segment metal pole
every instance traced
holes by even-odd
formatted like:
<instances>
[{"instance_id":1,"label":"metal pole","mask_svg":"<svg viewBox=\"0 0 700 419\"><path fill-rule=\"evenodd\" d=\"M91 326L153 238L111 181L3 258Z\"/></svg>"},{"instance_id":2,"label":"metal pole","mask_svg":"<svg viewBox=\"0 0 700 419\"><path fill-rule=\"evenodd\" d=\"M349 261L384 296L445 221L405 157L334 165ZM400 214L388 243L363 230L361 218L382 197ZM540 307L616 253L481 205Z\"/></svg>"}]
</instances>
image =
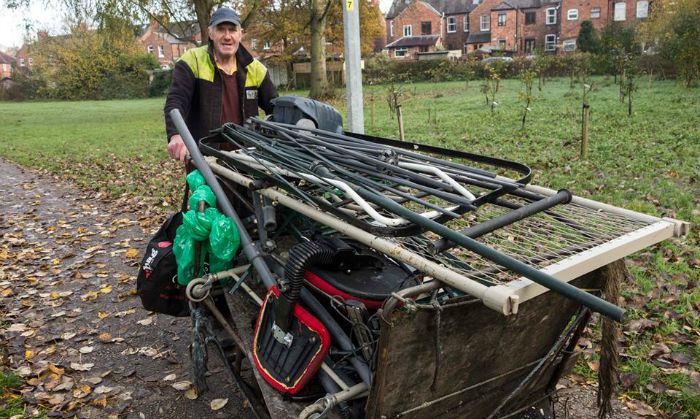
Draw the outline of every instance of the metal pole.
<instances>
[{"instance_id":1,"label":"metal pole","mask_svg":"<svg viewBox=\"0 0 700 419\"><path fill-rule=\"evenodd\" d=\"M363 99L362 84L361 62L360 39L359 8L361 7L360 0L341 0L343 3L343 15L345 58L346 82L347 110L347 118L349 131L362 134L364 133Z\"/></svg>"}]
</instances>

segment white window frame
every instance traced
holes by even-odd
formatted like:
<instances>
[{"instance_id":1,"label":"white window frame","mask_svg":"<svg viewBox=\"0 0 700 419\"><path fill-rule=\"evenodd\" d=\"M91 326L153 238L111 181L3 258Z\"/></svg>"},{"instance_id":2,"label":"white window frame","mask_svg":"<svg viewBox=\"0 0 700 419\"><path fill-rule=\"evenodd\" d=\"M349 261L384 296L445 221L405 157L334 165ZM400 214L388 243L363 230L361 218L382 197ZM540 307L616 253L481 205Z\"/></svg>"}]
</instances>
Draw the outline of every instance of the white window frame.
<instances>
[{"instance_id":1,"label":"white window frame","mask_svg":"<svg viewBox=\"0 0 700 419\"><path fill-rule=\"evenodd\" d=\"M506 40L504 39L498 39L497 42L497 48L501 50L505 50L506 48Z\"/></svg>"},{"instance_id":2,"label":"white window frame","mask_svg":"<svg viewBox=\"0 0 700 419\"><path fill-rule=\"evenodd\" d=\"M544 50L549 52L551 51L555 51L556 49L556 35L554 34L549 34L545 35L545 43Z\"/></svg>"},{"instance_id":3,"label":"white window frame","mask_svg":"<svg viewBox=\"0 0 700 419\"><path fill-rule=\"evenodd\" d=\"M164 47L163 45L159 45L158 48L158 57L160 58L164 58L165 56L164 51Z\"/></svg>"},{"instance_id":4,"label":"white window frame","mask_svg":"<svg viewBox=\"0 0 700 419\"><path fill-rule=\"evenodd\" d=\"M394 35L394 21L392 20L390 21L389 22L389 33L390 37L393 37Z\"/></svg>"},{"instance_id":5,"label":"white window frame","mask_svg":"<svg viewBox=\"0 0 700 419\"><path fill-rule=\"evenodd\" d=\"M571 9L567 10L567 20L572 21L578 20L579 16L579 14L578 9Z\"/></svg>"},{"instance_id":6,"label":"white window frame","mask_svg":"<svg viewBox=\"0 0 700 419\"><path fill-rule=\"evenodd\" d=\"M525 53L533 53L536 47L536 40L533 38L527 38L524 40L523 47ZM530 44L532 45L532 48L528 49L527 47L529 43Z\"/></svg>"},{"instance_id":7,"label":"white window frame","mask_svg":"<svg viewBox=\"0 0 700 419\"><path fill-rule=\"evenodd\" d=\"M591 8L591 19L599 19L601 15L601 8L595 7L593 8Z\"/></svg>"},{"instance_id":8,"label":"white window frame","mask_svg":"<svg viewBox=\"0 0 700 419\"><path fill-rule=\"evenodd\" d=\"M507 14L505 13L498 13L497 16L497 26L506 26L507 20ZM502 18L502 23L501 20L501 16Z\"/></svg>"},{"instance_id":9,"label":"white window frame","mask_svg":"<svg viewBox=\"0 0 700 419\"><path fill-rule=\"evenodd\" d=\"M395 58L405 58L408 52L408 48L404 47L400 47L402 48L397 48L394 50L394 54ZM398 54L401 53L401 55Z\"/></svg>"},{"instance_id":10,"label":"white window frame","mask_svg":"<svg viewBox=\"0 0 700 419\"><path fill-rule=\"evenodd\" d=\"M464 15L463 20L463 30L464 32L468 32L469 30L469 17L468 15Z\"/></svg>"},{"instance_id":11,"label":"white window frame","mask_svg":"<svg viewBox=\"0 0 700 419\"><path fill-rule=\"evenodd\" d=\"M648 18L649 3L648 0L638 0L636 3L636 18L639 19L643 19ZM641 10L640 6L642 6Z\"/></svg>"},{"instance_id":12,"label":"white window frame","mask_svg":"<svg viewBox=\"0 0 700 419\"><path fill-rule=\"evenodd\" d=\"M154 54L154 49L153 45L149 44L148 46L147 44L147 53L150 54Z\"/></svg>"},{"instance_id":13,"label":"white window frame","mask_svg":"<svg viewBox=\"0 0 700 419\"><path fill-rule=\"evenodd\" d=\"M556 14L557 9L555 8L547 8L546 11L546 17L545 21L546 25L555 25L557 22L557 12Z\"/></svg>"},{"instance_id":14,"label":"white window frame","mask_svg":"<svg viewBox=\"0 0 700 419\"><path fill-rule=\"evenodd\" d=\"M490 15L481 15L480 18L480 31L483 32L490 32Z\"/></svg>"},{"instance_id":15,"label":"white window frame","mask_svg":"<svg viewBox=\"0 0 700 419\"><path fill-rule=\"evenodd\" d=\"M28 65L31 66L33 65L33 59L32 57L28 57Z\"/></svg>"},{"instance_id":16,"label":"white window frame","mask_svg":"<svg viewBox=\"0 0 700 419\"><path fill-rule=\"evenodd\" d=\"M616 21L625 21L626 19L626 3L624 2L617 2L615 3L614 4L614 15L613 20Z\"/></svg>"},{"instance_id":17,"label":"white window frame","mask_svg":"<svg viewBox=\"0 0 700 419\"><path fill-rule=\"evenodd\" d=\"M25 60L24 58L20 58L19 63L20 67L24 67L25 65Z\"/></svg>"},{"instance_id":18,"label":"white window frame","mask_svg":"<svg viewBox=\"0 0 700 419\"><path fill-rule=\"evenodd\" d=\"M258 49L258 40L255 38L254 38L250 40L251 49L256 50Z\"/></svg>"},{"instance_id":19,"label":"white window frame","mask_svg":"<svg viewBox=\"0 0 700 419\"><path fill-rule=\"evenodd\" d=\"M455 33L457 30L457 18L454 16L448 16L447 19L447 33Z\"/></svg>"},{"instance_id":20,"label":"white window frame","mask_svg":"<svg viewBox=\"0 0 700 419\"><path fill-rule=\"evenodd\" d=\"M403 25L403 36L405 37L409 37L413 36L412 33L412 25Z\"/></svg>"},{"instance_id":21,"label":"white window frame","mask_svg":"<svg viewBox=\"0 0 700 419\"><path fill-rule=\"evenodd\" d=\"M270 41L264 41L263 46L263 50L266 51L267 51L271 49L271 45Z\"/></svg>"},{"instance_id":22,"label":"white window frame","mask_svg":"<svg viewBox=\"0 0 700 419\"><path fill-rule=\"evenodd\" d=\"M576 39L570 39L568 40L564 40L562 43L562 47L563 51L568 52L572 52L576 50Z\"/></svg>"}]
</instances>

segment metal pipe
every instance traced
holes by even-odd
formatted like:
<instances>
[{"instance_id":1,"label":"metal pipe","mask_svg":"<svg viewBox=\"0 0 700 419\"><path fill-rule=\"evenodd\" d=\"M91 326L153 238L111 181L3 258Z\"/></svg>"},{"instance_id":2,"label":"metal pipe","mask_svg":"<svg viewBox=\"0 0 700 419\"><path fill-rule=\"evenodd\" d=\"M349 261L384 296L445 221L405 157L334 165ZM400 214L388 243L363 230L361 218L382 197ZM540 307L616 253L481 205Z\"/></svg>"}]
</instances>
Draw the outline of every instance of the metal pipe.
<instances>
[{"instance_id":1,"label":"metal pipe","mask_svg":"<svg viewBox=\"0 0 700 419\"><path fill-rule=\"evenodd\" d=\"M567 189L563 189L555 194L542 200L536 201L507 213L461 230L461 234L474 239L516 222L530 216L553 207L559 204L569 203L572 199L572 195ZM444 238L432 242L433 253L438 253L456 246L456 244Z\"/></svg>"},{"instance_id":2,"label":"metal pipe","mask_svg":"<svg viewBox=\"0 0 700 419\"><path fill-rule=\"evenodd\" d=\"M367 392L368 388L365 383L359 383L349 389L333 394L327 396L308 406L299 414L298 419L309 419L315 417L322 417L320 416L312 416L315 414L321 415L325 412L329 411L339 403L361 397Z\"/></svg>"},{"instance_id":3,"label":"metal pipe","mask_svg":"<svg viewBox=\"0 0 700 419\"><path fill-rule=\"evenodd\" d=\"M543 286L582 304L618 322L623 320L625 316L625 310L600 298L592 295L568 283L559 280L505 254L499 252L475 240L434 221L425 218L382 196L360 187L357 192L367 199L380 205L397 214L474 252Z\"/></svg>"}]
</instances>

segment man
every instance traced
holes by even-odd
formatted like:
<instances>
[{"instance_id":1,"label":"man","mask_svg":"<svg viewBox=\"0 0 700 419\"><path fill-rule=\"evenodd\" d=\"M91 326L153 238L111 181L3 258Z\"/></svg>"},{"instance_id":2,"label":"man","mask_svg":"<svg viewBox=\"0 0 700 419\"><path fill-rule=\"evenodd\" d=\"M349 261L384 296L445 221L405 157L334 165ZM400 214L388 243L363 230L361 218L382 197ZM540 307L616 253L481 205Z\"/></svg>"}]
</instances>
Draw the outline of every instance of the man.
<instances>
[{"instance_id":1,"label":"man","mask_svg":"<svg viewBox=\"0 0 700 419\"><path fill-rule=\"evenodd\" d=\"M185 162L188 151L169 116L169 111L175 108L180 110L194 138L199 139L207 135L210 130L229 122L240 124L247 118L258 115L259 106L269 115L272 111L271 100L277 97L277 92L264 65L258 61L240 44L243 34L239 15L233 9L222 7L214 12L209 22L208 33L209 40L208 45L187 50L177 62L173 71L172 82L165 104L165 114L168 143L167 149L171 158Z\"/></svg>"}]
</instances>

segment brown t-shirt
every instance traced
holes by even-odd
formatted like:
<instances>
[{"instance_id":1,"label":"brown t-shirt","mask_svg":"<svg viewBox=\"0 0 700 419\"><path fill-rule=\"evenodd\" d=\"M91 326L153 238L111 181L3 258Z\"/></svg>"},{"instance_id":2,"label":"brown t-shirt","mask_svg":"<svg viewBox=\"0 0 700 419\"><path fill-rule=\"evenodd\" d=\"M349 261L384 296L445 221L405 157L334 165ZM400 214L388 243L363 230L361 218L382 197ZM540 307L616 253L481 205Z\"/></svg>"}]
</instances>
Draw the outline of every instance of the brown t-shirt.
<instances>
[{"instance_id":1,"label":"brown t-shirt","mask_svg":"<svg viewBox=\"0 0 700 419\"><path fill-rule=\"evenodd\" d=\"M241 102L239 98L239 93L237 77L237 71L230 75L219 69L219 71L223 81L223 96L222 107L221 124L232 122L236 124L242 124L242 119Z\"/></svg>"}]
</instances>

